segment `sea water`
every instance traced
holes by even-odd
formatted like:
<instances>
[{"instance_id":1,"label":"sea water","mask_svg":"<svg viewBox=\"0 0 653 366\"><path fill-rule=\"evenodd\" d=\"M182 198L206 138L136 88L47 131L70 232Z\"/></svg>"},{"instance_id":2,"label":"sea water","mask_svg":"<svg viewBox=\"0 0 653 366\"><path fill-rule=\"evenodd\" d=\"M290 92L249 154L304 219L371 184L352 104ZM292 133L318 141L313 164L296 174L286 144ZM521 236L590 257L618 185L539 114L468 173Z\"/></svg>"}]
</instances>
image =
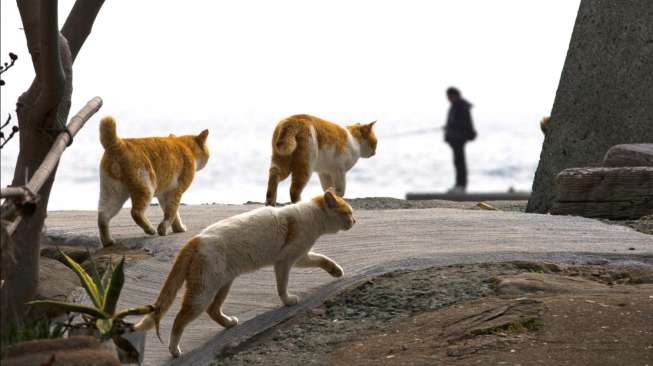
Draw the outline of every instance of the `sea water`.
<instances>
[{"instance_id":1,"label":"sea water","mask_svg":"<svg viewBox=\"0 0 653 366\"><path fill-rule=\"evenodd\" d=\"M277 121L285 116L248 116L247 117L217 116L203 120L189 121L164 119L143 121L127 118L118 118L118 134L123 137L166 136L170 133L181 134L198 133L206 127L210 130L208 142L212 154L205 168L196 173L193 183L181 200L185 204L263 202L265 198L271 151L271 135ZM378 196L404 198L407 192L426 191L444 191L454 184L454 170L451 149L444 141L440 128L444 122L444 116L413 120L409 117L390 116L386 119L380 116L375 128L379 139L376 155L368 159L360 159L347 175L347 197L369 197ZM469 175L468 191L486 191L530 190L540 151L543 137L536 119L521 124L494 122L476 119L478 138L466 146ZM65 151L58 170L49 205L50 210L81 209L96 209L99 195L99 164L103 151L99 142L98 129L100 113L91 119L75 138L73 145ZM11 182L19 143L15 138L1 152L1 176L3 187ZM318 176L314 174L303 193L305 199L321 192ZM286 203L289 199L290 178L279 185L278 201Z\"/></svg>"}]
</instances>

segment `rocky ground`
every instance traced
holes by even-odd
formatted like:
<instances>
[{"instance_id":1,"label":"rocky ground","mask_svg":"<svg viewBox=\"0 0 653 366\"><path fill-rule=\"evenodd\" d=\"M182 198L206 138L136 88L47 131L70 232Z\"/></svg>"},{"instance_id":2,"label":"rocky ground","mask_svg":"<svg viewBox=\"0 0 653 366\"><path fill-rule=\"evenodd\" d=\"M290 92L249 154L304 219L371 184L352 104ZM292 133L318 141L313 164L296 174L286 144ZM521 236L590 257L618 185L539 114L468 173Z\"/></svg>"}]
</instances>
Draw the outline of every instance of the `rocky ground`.
<instances>
[{"instance_id":1,"label":"rocky ground","mask_svg":"<svg viewBox=\"0 0 653 366\"><path fill-rule=\"evenodd\" d=\"M610 224L617 224L626 226L631 228L635 230L646 234L653 235L653 215L649 215L641 218L637 220L601 220Z\"/></svg>"},{"instance_id":2,"label":"rocky ground","mask_svg":"<svg viewBox=\"0 0 653 366\"><path fill-rule=\"evenodd\" d=\"M653 268L648 257L649 265L612 266L605 261L579 265L520 262L452 266L413 271L394 272L360 283L307 313L271 329L239 347L226 349L216 363L220 365L427 365L440 364L473 365L477 364L520 365L653 365Z\"/></svg>"},{"instance_id":3,"label":"rocky ground","mask_svg":"<svg viewBox=\"0 0 653 366\"><path fill-rule=\"evenodd\" d=\"M276 348L251 353L251 358L239 359L241 353L227 361L236 364L250 362L261 364L260 358L266 359L269 354L289 355L286 348L290 347L292 354L304 355L298 359L310 363L312 359L328 364L357 364L356 360L327 358L343 349L343 355L360 354L367 346L372 351L379 346L360 342L364 347L354 352L346 347L353 341L352 332L373 340L375 335L382 336L391 330L395 332L410 332L415 330L398 328L402 323L397 319L423 319L416 317L425 313L428 321L428 314L445 319L454 315L441 316L440 309L455 309L455 304L473 304L473 299L487 299L493 296L494 284L487 279L509 275L517 275L528 269L487 265L475 267L451 267L445 271L441 269L433 269L434 273L444 274L441 280L419 271L407 288L403 277L410 278L411 274L398 274L394 277L380 277L381 288L374 287L366 288L368 300L359 304L364 298L358 295L354 295L354 307L338 307L337 302L317 311L309 317L320 324L307 323L301 326L298 335L281 338L283 342L267 342L271 345L277 344ZM152 257L151 247L137 250L126 244L97 250L93 248L95 235L94 227L87 225L90 229L80 236L81 242L68 241L55 237L49 237L50 243L43 246L42 261L48 265L42 266L39 298L48 298L77 300L79 293L74 274L58 262L60 255L56 249L57 245L87 267L89 254L102 266L110 262L116 263L124 254L128 262L138 262ZM526 201L495 201L479 206L477 202L423 201L410 201L388 198L364 198L350 200L356 210L369 211L361 215L372 215L369 210L413 209L426 208L452 208L474 210L524 211ZM651 233L651 217L640 220L616 223L630 226L640 231ZM383 288L395 277L400 279L398 287ZM302 331L314 329L310 336L311 341L305 343ZM269 364L293 364L290 360L277 359ZM284 327L293 325L294 321L276 329L294 334ZM399 355L386 354L388 360L399 359ZM375 324L392 325L396 328L378 328ZM511 309L524 310L519 306L502 304ZM82 249L90 243L92 254ZM449 211L439 211L439 215L447 217ZM526 309L540 309L526 303ZM604 275L609 277L613 274L598 273L597 278ZM450 339L439 334L435 339ZM379 215L394 216L390 211ZM477 305L470 308L484 312ZM396 351L393 343L385 345ZM460 211L451 211L452 215L460 215ZM376 298L378 291L386 297ZM533 324L527 323L520 325L528 328ZM468 352L453 350L453 354ZM418 359L414 359L408 363L413 365ZM408 349L413 349L411 345L403 344ZM624 298L619 303L630 301ZM430 350L436 344L429 344ZM449 276L446 271L454 271ZM385 307L386 302L393 306ZM387 339L394 341L394 336Z\"/></svg>"},{"instance_id":4,"label":"rocky ground","mask_svg":"<svg viewBox=\"0 0 653 366\"><path fill-rule=\"evenodd\" d=\"M354 210L376 210L399 209L447 208L476 210L487 209L494 209L502 211L508 211L525 212L528 201L492 201L481 204L478 202L458 202L442 200L407 200L384 197L372 197L370 198L359 198L348 200ZM636 220L600 220L606 223L626 226L643 233L653 235L653 215L649 215Z\"/></svg>"}]
</instances>

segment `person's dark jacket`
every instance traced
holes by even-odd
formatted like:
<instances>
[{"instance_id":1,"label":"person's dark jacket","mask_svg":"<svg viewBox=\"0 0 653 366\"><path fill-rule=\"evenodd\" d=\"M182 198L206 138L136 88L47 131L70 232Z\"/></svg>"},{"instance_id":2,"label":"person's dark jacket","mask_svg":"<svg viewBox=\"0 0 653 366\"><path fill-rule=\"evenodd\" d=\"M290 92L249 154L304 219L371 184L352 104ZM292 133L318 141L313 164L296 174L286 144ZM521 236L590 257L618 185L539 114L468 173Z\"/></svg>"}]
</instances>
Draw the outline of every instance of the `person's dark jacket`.
<instances>
[{"instance_id":1,"label":"person's dark jacket","mask_svg":"<svg viewBox=\"0 0 653 366\"><path fill-rule=\"evenodd\" d=\"M453 102L448 112L447 121L445 128L445 141L451 144L458 144L473 140L476 138L476 132L474 128L470 110L472 105L464 99L460 97L457 101Z\"/></svg>"}]
</instances>

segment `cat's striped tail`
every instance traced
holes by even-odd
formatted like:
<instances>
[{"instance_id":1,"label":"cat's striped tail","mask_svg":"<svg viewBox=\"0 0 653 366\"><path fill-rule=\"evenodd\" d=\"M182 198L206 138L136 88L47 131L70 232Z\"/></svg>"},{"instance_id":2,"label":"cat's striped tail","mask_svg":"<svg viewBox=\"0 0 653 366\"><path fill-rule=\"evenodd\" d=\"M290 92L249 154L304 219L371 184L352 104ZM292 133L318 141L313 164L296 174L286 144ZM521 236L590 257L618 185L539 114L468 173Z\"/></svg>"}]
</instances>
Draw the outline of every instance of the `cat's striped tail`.
<instances>
[{"instance_id":1,"label":"cat's striped tail","mask_svg":"<svg viewBox=\"0 0 653 366\"><path fill-rule=\"evenodd\" d=\"M177 293L184 283L189 272L191 263L194 255L198 251L198 246L201 242L200 237L195 237L188 241L178 253L171 270L154 304L154 312L147 315L137 324L133 328L138 331L145 331L150 329L156 327L157 336L161 339L159 332L159 323L162 316L168 311L175 299Z\"/></svg>"},{"instance_id":2,"label":"cat's striped tail","mask_svg":"<svg viewBox=\"0 0 653 366\"><path fill-rule=\"evenodd\" d=\"M105 150L109 150L115 148L121 144L121 139L117 136L116 127L116 123L115 119L111 116L106 116L101 119L100 124L100 141Z\"/></svg>"},{"instance_id":3,"label":"cat's striped tail","mask_svg":"<svg viewBox=\"0 0 653 366\"><path fill-rule=\"evenodd\" d=\"M284 121L278 125L275 135L275 139L273 142L273 148L275 152L281 155L289 155L293 153L297 146L297 135L301 133L306 126L300 121L289 119Z\"/></svg>"}]
</instances>

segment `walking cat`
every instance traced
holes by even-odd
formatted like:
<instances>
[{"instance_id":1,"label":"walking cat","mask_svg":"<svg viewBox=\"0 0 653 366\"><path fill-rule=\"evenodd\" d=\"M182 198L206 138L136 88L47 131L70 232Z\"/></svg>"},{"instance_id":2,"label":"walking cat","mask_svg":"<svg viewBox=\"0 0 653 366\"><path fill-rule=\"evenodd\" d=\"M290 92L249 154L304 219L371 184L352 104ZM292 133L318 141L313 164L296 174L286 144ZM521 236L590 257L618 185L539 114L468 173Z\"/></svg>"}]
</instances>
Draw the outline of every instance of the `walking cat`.
<instances>
[{"instance_id":1,"label":"walking cat","mask_svg":"<svg viewBox=\"0 0 653 366\"><path fill-rule=\"evenodd\" d=\"M344 196L346 185L346 172L350 170L360 157L369 158L375 154L377 140L373 127L376 121L366 124L356 124L343 127L313 116L303 114L289 117L279 122L274 131L272 141L272 154L266 198L266 205L274 206L276 202L278 184L285 179L292 173L292 180L290 190L290 196L293 203L300 201L302 191L313 172L318 172L323 190L333 186L340 197Z\"/></svg>"},{"instance_id":2,"label":"walking cat","mask_svg":"<svg viewBox=\"0 0 653 366\"><path fill-rule=\"evenodd\" d=\"M299 298L287 292L288 278L291 267L320 267L335 277L342 277L343 269L330 258L310 251L315 242L321 235L350 229L355 223L351 207L330 188L325 193L308 201L282 207L263 207L222 220L204 229L201 233L190 240L180 251L154 305L155 312L146 316L135 326L135 330L146 330L158 325L160 319L170 307L182 285L186 281L186 290L181 308L174 321L169 342L169 350L174 357L181 355L179 344L185 327L205 311L219 324L227 328L238 325L238 318L223 314L222 307L233 281L238 276L270 265L274 266L278 295L286 306L298 304Z\"/></svg>"},{"instance_id":3,"label":"walking cat","mask_svg":"<svg viewBox=\"0 0 653 366\"><path fill-rule=\"evenodd\" d=\"M155 231L151 223L144 214L152 198L156 196L165 215L157 229L158 235L165 235L170 225L175 233L187 231L181 220L178 210L182 195L191 184L196 170L202 169L208 161L209 151L206 142L209 130L204 130L198 135L139 138L119 138L116 133L116 122L111 116L105 116L100 123L100 141L105 150L101 161L100 172L100 195L98 209L98 224L102 245L108 246L114 243L109 230L109 222L120 210L127 199L131 198L132 205L131 214L133 219L147 234L154 235Z\"/></svg>"}]
</instances>

